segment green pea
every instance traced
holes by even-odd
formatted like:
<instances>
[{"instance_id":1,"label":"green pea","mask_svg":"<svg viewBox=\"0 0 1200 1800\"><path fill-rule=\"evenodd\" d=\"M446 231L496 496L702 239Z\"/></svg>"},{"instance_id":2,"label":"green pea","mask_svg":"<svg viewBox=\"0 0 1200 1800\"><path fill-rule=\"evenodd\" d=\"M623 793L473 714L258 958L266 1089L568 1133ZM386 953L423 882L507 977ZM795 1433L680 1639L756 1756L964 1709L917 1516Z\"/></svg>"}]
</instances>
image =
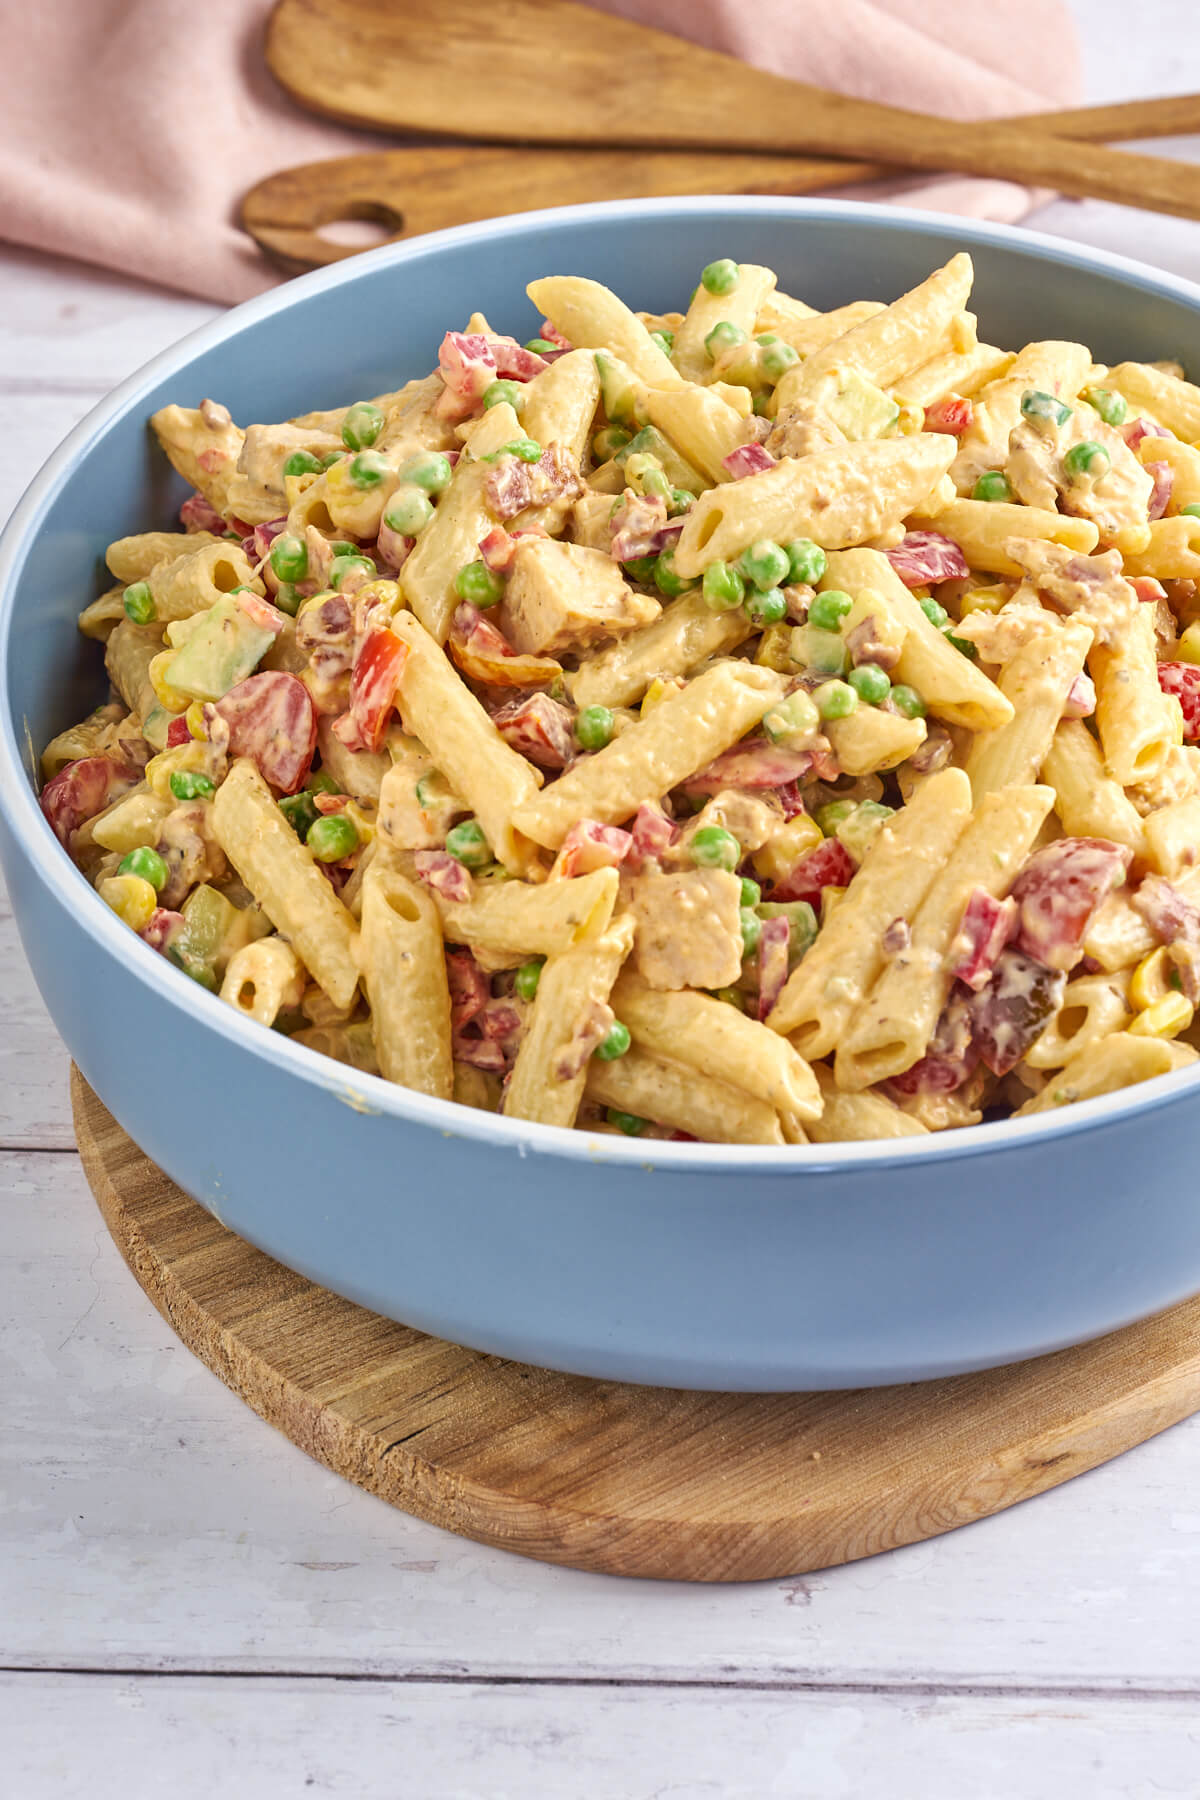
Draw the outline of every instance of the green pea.
<instances>
[{"instance_id":1,"label":"green pea","mask_svg":"<svg viewBox=\"0 0 1200 1800\"><path fill-rule=\"evenodd\" d=\"M549 352L554 352L562 347L549 340L540 337L536 337L527 341L524 345L525 349L540 355Z\"/></svg>"},{"instance_id":2,"label":"green pea","mask_svg":"<svg viewBox=\"0 0 1200 1800\"><path fill-rule=\"evenodd\" d=\"M891 682L885 671L876 664L865 663L849 671L847 678L848 684L854 689L860 700L867 704L878 706L887 698L891 690Z\"/></svg>"},{"instance_id":3,"label":"green pea","mask_svg":"<svg viewBox=\"0 0 1200 1800\"><path fill-rule=\"evenodd\" d=\"M825 574L827 560L824 550L811 539L801 538L789 542L783 546L789 559L789 577L792 583L815 585Z\"/></svg>"},{"instance_id":4,"label":"green pea","mask_svg":"<svg viewBox=\"0 0 1200 1800\"><path fill-rule=\"evenodd\" d=\"M1008 502L1012 500L1012 488L1005 473L1000 470L990 470L984 472L977 480L972 490L971 498L978 501L989 502Z\"/></svg>"},{"instance_id":5,"label":"green pea","mask_svg":"<svg viewBox=\"0 0 1200 1800\"><path fill-rule=\"evenodd\" d=\"M618 426L609 425L596 434L592 440L592 450L595 460L599 463L607 462L632 441L632 434Z\"/></svg>"},{"instance_id":6,"label":"green pea","mask_svg":"<svg viewBox=\"0 0 1200 1800\"><path fill-rule=\"evenodd\" d=\"M169 775L170 790L175 799L183 802L210 797L215 792L215 785L207 775L188 770L176 770Z\"/></svg>"},{"instance_id":7,"label":"green pea","mask_svg":"<svg viewBox=\"0 0 1200 1800\"><path fill-rule=\"evenodd\" d=\"M728 258L715 261L707 265L701 273L701 284L708 293L715 296L722 296L730 293L737 287L740 277L740 271L737 263Z\"/></svg>"},{"instance_id":8,"label":"green pea","mask_svg":"<svg viewBox=\"0 0 1200 1800\"><path fill-rule=\"evenodd\" d=\"M771 401L771 395L764 393L758 393L752 396L752 411L755 416L762 417L770 417L769 409Z\"/></svg>"},{"instance_id":9,"label":"green pea","mask_svg":"<svg viewBox=\"0 0 1200 1800\"><path fill-rule=\"evenodd\" d=\"M432 519L434 512L432 503L425 493L415 485L406 484L396 490L388 501L383 517L386 526L401 535L416 537Z\"/></svg>"},{"instance_id":10,"label":"green pea","mask_svg":"<svg viewBox=\"0 0 1200 1800\"><path fill-rule=\"evenodd\" d=\"M778 335L773 333L756 334L754 340L759 346L766 347L776 344L780 342Z\"/></svg>"},{"instance_id":11,"label":"green pea","mask_svg":"<svg viewBox=\"0 0 1200 1800\"><path fill-rule=\"evenodd\" d=\"M318 816L306 834L305 842L317 861L329 864L341 862L359 847L359 836L353 820L344 812Z\"/></svg>"},{"instance_id":12,"label":"green pea","mask_svg":"<svg viewBox=\"0 0 1200 1800\"><path fill-rule=\"evenodd\" d=\"M331 564L329 576L329 585L335 590L339 590L348 577L360 571L372 580L377 573L374 561L357 553L339 555L334 558Z\"/></svg>"},{"instance_id":13,"label":"green pea","mask_svg":"<svg viewBox=\"0 0 1200 1800\"><path fill-rule=\"evenodd\" d=\"M628 1136L635 1137L643 1135L649 1127L649 1122L641 1117L610 1108L606 1112L606 1122Z\"/></svg>"},{"instance_id":14,"label":"green pea","mask_svg":"<svg viewBox=\"0 0 1200 1800\"><path fill-rule=\"evenodd\" d=\"M657 556L647 556L626 561L622 565L623 572L631 580L642 585L654 585L656 580Z\"/></svg>"},{"instance_id":15,"label":"green pea","mask_svg":"<svg viewBox=\"0 0 1200 1800\"><path fill-rule=\"evenodd\" d=\"M916 689L906 684L897 684L891 688L891 701L897 712L908 719L926 717L926 706L924 700Z\"/></svg>"},{"instance_id":16,"label":"green pea","mask_svg":"<svg viewBox=\"0 0 1200 1800\"><path fill-rule=\"evenodd\" d=\"M777 587L764 592L753 592L745 602L745 610L752 623L760 629L781 622L787 615L788 606L786 595Z\"/></svg>"},{"instance_id":17,"label":"green pea","mask_svg":"<svg viewBox=\"0 0 1200 1800\"><path fill-rule=\"evenodd\" d=\"M136 876L149 882L156 892L162 889L166 884L169 872L165 860L152 847L142 846L133 850L122 859L118 867L118 874Z\"/></svg>"},{"instance_id":18,"label":"green pea","mask_svg":"<svg viewBox=\"0 0 1200 1800\"><path fill-rule=\"evenodd\" d=\"M285 532L275 539L270 550L270 561L272 569L281 582L297 583L307 578L309 563L308 551L303 539Z\"/></svg>"},{"instance_id":19,"label":"green pea","mask_svg":"<svg viewBox=\"0 0 1200 1800\"><path fill-rule=\"evenodd\" d=\"M672 488L669 506L669 512L674 515L689 511L695 503L696 496L686 489Z\"/></svg>"},{"instance_id":20,"label":"green pea","mask_svg":"<svg viewBox=\"0 0 1200 1800\"><path fill-rule=\"evenodd\" d=\"M765 734L771 742L799 747L817 731L820 720L818 709L809 695L802 688L797 690L767 711L762 721Z\"/></svg>"},{"instance_id":21,"label":"green pea","mask_svg":"<svg viewBox=\"0 0 1200 1800\"><path fill-rule=\"evenodd\" d=\"M295 585L285 581L280 586L273 597L273 604L281 611L290 616L295 617L298 611L303 597Z\"/></svg>"},{"instance_id":22,"label":"green pea","mask_svg":"<svg viewBox=\"0 0 1200 1800\"><path fill-rule=\"evenodd\" d=\"M341 430L342 440L348 450L359 451L369 448L375 443L384 425L384 415L380 408L369 402L357 402L349 408L344 418Z\"/></svg>"},{"instance_id":23,"label":"green pea","mask_svg":"<svg viewBox=\"0 0 1200 1800\"><path fill-rule=\"evenodd\" d=\"M509 404L519 413L524 405L525 397L522 384L508 379L497 379L484 390L483 403L485 410L500 404Z\"/></svg>"},{"instance_id":24,"label":"green pea","mask_svg":"<svg viewBox=\"0 0 1200 1800\"><path fill-rule=\"evenodd\" d=\"M851 818L857 810L857 802L847 799L827 803L817 808L815 815L816 821L822 832L827 838L835 835L837 828Z\"/></svg>"},{"instance_id":25,"label":"green pea","mask_svg":"<svg viewBox=\"0 0 1200 1800\"><path fill-rule=\"evenodd\" d=\"M1090 440L1084 440L1072 446L1064 456L1064 471L1074 480L1084 479L1101 480L1111 466L1111 459L1107 450L1100 443Z\"/></svg>"},{"instance_id":26,"label":"green pea","mask_svg":"<svg viewBox=\"0 0 1200 1800\"><path fill-rule=\"evenodd\" d=\"M799 359L798 353L790 344L772 341L763 354L761 367L765 376L772 385L777 383L788 369L796 364Z\"/></svg>"},{"instance_id":27,"label":"green pea","mask_svg":"<svg viewBox=\"0 0 1200 1800\"><path fill-rule=\"evenodd\" d=\"M843 620L851 610L853 602L849 594L839 590L830 590L816 596L810 605L807 624L820 630L835 632L839 631Z\"/></svg>"},{"instance_id":28,"label":"green pea","mask_svg":"<svg viewBox=\"0 0 1200 1800\"><path fill-rule=\"evenodd\" d=\"M669 598L676 598L693 585L692 580L677 573L675 566L675 552L670 550L661 551L655 561L653 575L654 583L663 594Z\"/></svg>"},{"instance_id":29,"label":"green pea","mask_svg":"<svg viewBox=\"0 0 1200 1800\"><path fill-rule=\"evenodd\" d=\"M855 689L845 681L834 679L823 684L815 690L813 698L823 720L836 720L850 716L857 709L859 697Z\"/></svg>"},{"instance_id":30,"label":"green pea","mask_svg":"<svg viewBox=\"0 0 1200 1800\"><path fill-rule=\"evenodd\" d=\"M738 345L745 343L747 338L745 331L730 321L719 321L709 332L704 339L705 349L710 361L714 362L726 351Z\"/></svg>"},{"instance_id":31,"label":"green pea","mask_svg":"<svg viewBox=\"0 0 1200 1800\"><path fill-rule=\"evenodd\" d=\"M522 964L516 971L514 979L514 991L519 998L525 1001L532 1001L536 996L544 963L543 959L532 959Z\"/></svg>"},{"instance_id":32,"label":"green pea","mask_svg":"<svg viewBox=\"0 0 1200 1800\"><path fill-rule=\"evenodd\" d=\"M1128 408L1124 397L1118 393L1102 387L1089 387L1084 389L1081 396L1099 415L1106 424L1115 428L1123 424L1127 418Z\"/></svg>"},{"instance_id":33,"label":"green pea","mask_svg":"<svg viewBox=\"0 0 1200 1800\"><path fill-rule=\"evenodd\" d=\"M305 839L312 826L321 815L316 807L312 793L304 790L296 794L282 798L278 803L281 812L291 828L301 840Z\"/></svg>"},{"instance_id":34,"label":"green pea","mask_svg":"<svg viewBox=\"0 0 1200 1800\"><path fill-rule=\"evenodd\" d=\"M343 460L345 452L330 451L323 454L320 458L320 466L323 471L327 470L337 463Z\"/></svg>"},{"instance_id":35,"label":"green pea","mask_svg":"<svg viewBox=\"0 0 1200 1800\"><path fill-rule=\"evenodd\" d=\"M323 769L312 774L306 784L305 791L314 794L324 793L331 794L339 794L343 791L331 774Z\"/></svg>"},{"instance_id":36,"label":"green pea","mask_svg":"<svg viewBox=\"0 0 1200 1800\"><path fill-rule=\"evenodd\" d=\"M476 819L468 818L452 828L448 834L445 843L445 850L469 869L480 869L492 860L491 849L482 828Z\"/></svg>"},{"instance_id":37,"label":"green pea","mask_svg":"<svg viewBox=\"0 0 1200 1800\"><path fill-rule=\"evenodd\" d=\"M754 908L760 903L762 896L761 886L755 881L748 877L742 877L740 901L742 908Z\"/></svg>"},{"instance_id":38,"label":"green pea","mask_svg":"<svg viewBox=\"0 0 1200 1800\"><path fill-rule=\"evenodd\" d=\"M669 357L672 353L674 344L675 333L666 329L650 333L652 341L656 343L665 355Z\"/></svg>"},{"instance_id":39,"label":"green pea","mask_svg":"<svg viewBox=\"0 0 1200 1800\"><path fill-rule=\"evenodd\" d=\"M614 734L615 720L612 710L602 705L594 705L581 710L575 722L575 734L582 748L587 751L600 751L611 742Z\"/></svg>"},{"instance_id":40,"label":"green pea","mask_svg":"<svg viewBox=\"0 0 1200 1800\"><path fill-rule=\"evenodd\" d=\"M733 871L742 859L742 847L733 834L718 826L703 826L693 834L688 847L693 862L700 867Z\"/></svg>"},{"instance_id":41,"label":"green pea","mask_svg":"<svg viewBox=\"0 0 1200 1800\"><path fill-rule=\"evenodd\" d=\"M744 954L753 954L757 949L761 938L762 922L756 911L748 907L743 907L738 911Z\"/></svg>"},{"instance_id":42,"label":"green pea","mask_svg":"<svg viewBox=\"0 0 1200 1800\"><path fill-rule=\"evenodd\" d=\"M970 660L976 660L978 656L977 646L970 640L957 636L951 626L946 626L943 630L943 634L948 642L958 651Z\"/></svg>"},{"instance_id":43,"label":"green pea","mask_svg":"<svg viewBox=\"0 0 1200 1800\"><path fill-rule=\"evenodd\" d=\"M945 607L930 597L919 599L919 607L931 624L940 629L948 622L949 615Z\"/></svg>"},{"instance_id":44,"label":"green pea","mask_svg":"<svg viewBox=\"0 0 1200 1800\"><path fill-rule=\"evenodd\" d=\"M123 606L127 617L133 622L140 625L152 622L156 616L156 606L148 582L138 581L129 585L125 590L123 597Z\"/></svg>"},{"instance_id":45,"label":"green pea","mask_svg":"<svg viewBox=\"0 0 1200 1800\"><path fill-rule=\"evenodd\" d=\"M618 1059L627 1053L631 1045L631 1035L627 1027L620 1021L614 1021L613 1025L592 1054L601 1061L610 1061Z\"/></svg>"},{"instance_id":46,"label":"green pea","mask_svg":"<svg viewBox=\"0 0 1200 1800\"><path fill-rule=\"evenodd\" d=\"M1183 506L1178 509L1178 515L1188 516L1200 518L1200 503L1190 503Z\"/></svg>"},{"instance_id":47,"label":"green pea","mask_svg":"<svg viewBox=\"0 0 1200 1800\"><path fill-rule=\"evenodd\" d=\"M1039 424L1063 425L1070 416L1073 410L1053 395L1041 390L1025 390L1020 401L1021 414L1029 421Z\"/></svg>"},{"instance_id":48,"label":"green pea","mask_svg":"<svg viewBox=\"0 0 1200 1800\"><path fill-rule=\"evenodd\" d=\"M717 612L730 610L742 604L745 592L744 584L740 575L723 561L718 560L708 565L704 572L702 580L702 592L705 603L710 610Z\"/></svg>"},{"instance_id":49,"label":"green pea","mask_svg":"<svg viewBox=\"0 0 1200 1800\"><path fill-rule=\"evenodd\" d=\"M715 990L711 990L712 997L732 1006L737 1010L743 1012L745 1011L745 997L741 991L734 987L725 987Z\"/></svg>"},{"instance_id":50,"label":"green pea","mask_svg":"<svg viewBox=\"0 0 1200 1800\"><path fill-rule=\"evenodd\" d=\"M358 555L360 547L355 543L347 540L333 540L329 546L333 557Z\"/></svg>"},{"instance_id":51,"label":"green pea","mask_svg":"<svg viewBox=\"0 0 1200 1800\"><path fill-rule=\"evenodd\" d=\"M503 446L500 454L510 453L527 463L537 463L542 455L542 446L536 441L528 437L513 440Z\"/></svg>"},{"instance_id":52,"label":"green pea","mask_svg":"<svg viewBox=\"0 0 1200 1800\"><path fill-rule=\"evenodd\" d=\"M447 456L439 452L424 452L408 460L399 471L399 481L403 484L414 486L429 494L437 493L448 487L454 472Z\"/></svg>"},{"instance_id":53,"label":"green pea","mask_svg":"<svg viewBox=\"0 0 1200 1800\"><path fill-rule=\"evenodd\" d=\"M353 455L349 465L349 474L351 482L357 487L367 489L378 486L391 471L386 458L379 453L368 449Z\"/></svg>"},{"instance_id":54,"label":"green pea","mask_svg":"<svg viewBox=\"0 0 1200 1800\"><path fill-rule=\"evenodd\" d=\"M740 557L737 564L738 571L763 592L775 588L788 579L790 574L790 560L786 551L773 540L764 538L754 541Z\"/></svg>"},{"instance_id":55,"label":"green pea","mask_svg":"<svg viewBox=\"0 0 1200 1800\"><path fill-rule=\"evenodd\" d=\"M322 472L323 463L312 453L306 450L298 450L291 453L285 460L282 466L282 472L285 477L296 477L307 474L318 474Z\"/></svg>"},{"instance_id":56,"label":"green pea","mask_svg":"<svg viewBox=\"0 0 1200 1800\"><path fill-rule=\"evenodd\" d=\"M644 495L661 499L668 508L672 491L669 481L661 468L647 467L640 472L640 484Z\"/></svg>"},{"instance_id":57,"label":"green pea","mask_svg":"<svg viewBox=\"0 0 1200 1800\"><path fill-rule=\"evenodd\" d=\"M505 589L504 579L498 573L488 568L484 562L477 560L462 567L455 576L454 586L456 593L463 599L484 611L503 600Z\"/></svg>"}]
</instances>

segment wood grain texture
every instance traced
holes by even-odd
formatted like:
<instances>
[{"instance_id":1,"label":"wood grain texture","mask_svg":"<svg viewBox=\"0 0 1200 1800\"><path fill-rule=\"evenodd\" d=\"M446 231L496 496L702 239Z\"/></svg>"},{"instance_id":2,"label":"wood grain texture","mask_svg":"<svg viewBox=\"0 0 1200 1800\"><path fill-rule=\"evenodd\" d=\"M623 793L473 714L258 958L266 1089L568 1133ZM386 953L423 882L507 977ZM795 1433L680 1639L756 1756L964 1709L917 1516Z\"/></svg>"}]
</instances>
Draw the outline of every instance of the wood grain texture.
<instances>
[{"instance_id":1,"label":"wood grain texture","mask_svg":"<svg viewBox=\"0 0 1200 1800\"><path fill-rule=\"evenodd\" d=\"M334 263L362 250L322 235L322 227L341 220L369 220L385 227L387 244L455 225L515 212L583 202L684 194L809 194L893 175L897 170L872 163L710 151L537 148L462 143L449 146L424 145L306 164L273 174L252 188L241 203L241 224L270 256L289 273ZM1133 102L1035 116L1022 122L1080 141L1107 142L1200 129L1200 94Z\"/></svg>"},{"instance_id":2,"label":"wood grain texture","mask_svg":"<svg viewBox=\"0 0 1200 1800\"><path fill-rule=\"evenodd\" d=\"M1200 1300L1081 1348L1022 1365L945 1381L839 1394L725 1395L642 1388L554 1374L452 1346L373 1315L311 1284L240 1241L166 1179L123 1133L74 1069L71 1098L84 1167L109 1229L142 1287L190 1349L262 1416L328 1467L399 1507L465 1536L550 1562L618 1574L704 1581L741 1581L819 1569L939 1534L1041 1492L1151 1437L1200 1407Z\"/></svg>"},{"instance_id":3,"label":"wood grain texture","mask_svg":"<svg viewBox=\"0 0 1200 1800\"><path fill-rule=\"evenodd\" d=\"M268 29L267 58L273 72L292 97L314 110L352 123L507 141L582 144L712 147L835 156L1011 179L1193 218L1200 217L1200 187L1189 169L1166 160L1065 141L1022 122L957 122L837 95L764 72L676 37L560 0L507 0L503 8L488 8L479 0L441 0L434 31L424 8L387 0L279 0ZM553 80L530 45L554 45Z\"/></svg>"}]
</instances>

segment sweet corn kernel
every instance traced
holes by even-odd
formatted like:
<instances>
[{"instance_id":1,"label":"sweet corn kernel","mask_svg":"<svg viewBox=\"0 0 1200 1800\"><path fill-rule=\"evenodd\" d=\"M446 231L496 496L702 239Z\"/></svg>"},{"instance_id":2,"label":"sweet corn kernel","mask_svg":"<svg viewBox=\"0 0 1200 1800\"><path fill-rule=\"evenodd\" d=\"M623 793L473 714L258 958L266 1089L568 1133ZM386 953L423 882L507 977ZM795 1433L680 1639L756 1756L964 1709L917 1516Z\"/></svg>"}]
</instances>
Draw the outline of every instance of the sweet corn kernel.
<instances>
[{"instance_id":1,"label":"sweet corn kernel","mask_svg":"<svg viewBox=\"0 0 1200 1800\"><path fill-rule=\"evenodd\" d=\"M965 618L969 613L977 611L991 613L997 613L1009 597L1011 590L1003 586L979 587L963 594L960 603L960 617Z\"/></svg>"},{"instance_id":2,"label":"sweet corn kernel","mask_svg":"<svg viewBox=\"0 0 1200 1800\"><path fill-rule=\"evenodd\" d=\"M189 743L170 748L153 757L146 765L144 775L152 793L173 806L177 803L169 786L170 776L176 772L186 770L198 773L207 773L207 755L205 746L194 740Z\"/></svg>"},{"instance_id":3,"label":"sweet corn kernel","mask_svg":"<svg viewBox=\"0 0 1200 1800\"><path fill-rule=\"evenodd\" d=\"M656 676L647 689L641 703L640 713L643 718L659 703L680 690L682 684L675 678L666 681Z\"/></svg>"},{"instance_id":4,"label":"sweet corn kernel","mask_svg":"<svg viewBox=\"0 0 1200 1800\"><path fill-rule=\"evenodd\" d=\"M1166 947L1159 947L1142 959L1131 976L1129 986L1129 996L1131 1004L1137 1012L1144 1011L1171 993L1175 988L1170 978L1173 967Z\"/></svg>"},{"instance_id":5,"label":"sweet corn kernel","mask_svg":"<svg viewBox=\"0 0 1200 1800\"><path fill-rule=\"evenodd\" d=\"M753 854L751 859L756 875L773 882L781 880L787 875L803 855L820 845L824 841L822 832L816 821L806 814L799 814L780 828L762 848Z\"/></svg>"},{"instance_id":6,"label":"sweet corn kernel","mask_svg":"<svg viewBox=\"0 0 1200 1800\"><path fill-rule=\"evenodd\" d=\"M351 798L343 810L352 821L358 833L361 844L365 845L371 842L375 837L377 815L376 808L369 803L364 807Z\"/></svg>"},{"instance_id":7,"label":"sweet corn kernel","mask_svg":"<svg viewBox=\"0 0 1200 1800\"><path fill-rule=\"evenodd\" d=\"M1141 1035L1163 1039L1173 1038L1191 1026L1194 1018L1194 1006L1180 993L1171 993L1140 1012L1127 1028L1130 1034Z\"/></svg>"},{"instance_id":8,"label":"sweet corn kernel","mask_svg":"<svg viewBox=\"0 0 1200 1800\"><path fill-rule=\"evenodd\" d=\"M898 435L916 435L924 430L924 408L920 405L902 400L898 400L899 412L896 429Z\"/></svg>"},{"instance_id":9,"label":"sweet corn kernel","mask_svg":"<svg viewBox=\"0 0 1200 1800\"><path fill-rule=\"evenodd\" d=\"M189 733L194 740L206 741L208 736L204 721L204 702L195 699L186 709L185 719Z\"/></svg>"},{"instance_id":10,"label":"sweet corn kernel","mask_svg":"<svg viewBox=\"0 0 1200 1800\"><path fill-rule=\"evenodd\" d=\"M826 925L833 912L848 890L844 887L836 886L827 886L821 892L821 910L820 921L822 928Z\"/></svg>"},{"instance_id":11,"label":"sweet corn kernel","mask_svg":"<svg viewBox=\"0 0 1200 1800\"><path fill-rule=\"evenodd\" d=\"M134 875L118 875L101 880L97 890L101 897L120 919L136 932L142 931L158 906L157 892L148 880Z\"/></svg>"},{"instance_id":12,"label":"sweet corn kernel","mask_svg":"<svg viewBox=\"0 0 1200 1800\"><path fill-rule=\"evenodd\" d=\"M1187 626L1179 638L1174 653L1175 659L1195 664L1200 663L1200 621Z\"/></svg>"},{"instance_id":13,"label":"sweet corn kernel","mask_svg":"<svg viewBox=\"0 0 1200 1800\"><path fill-rule=\"evenodd\" d=\"M763 632L755 658L756 663L780 673L789 674L794 672L796 666L790 655L790 645L793 626L786 621L767 626Z\"/></svg>"},{"instance_id":14,"label":"sweet corn kernel","mask_svg":"<svg viewBox=\"0 0 1200 1800\"><path fill-rule=\"evenodd\" d=\"M168 650L160 653L151 660L147 671L158 702L169 712L179 714L184 712L190 703L191 696L173 687L165 678L165 669L173 659L175 652Z\"/></svg>"}]
</instances>

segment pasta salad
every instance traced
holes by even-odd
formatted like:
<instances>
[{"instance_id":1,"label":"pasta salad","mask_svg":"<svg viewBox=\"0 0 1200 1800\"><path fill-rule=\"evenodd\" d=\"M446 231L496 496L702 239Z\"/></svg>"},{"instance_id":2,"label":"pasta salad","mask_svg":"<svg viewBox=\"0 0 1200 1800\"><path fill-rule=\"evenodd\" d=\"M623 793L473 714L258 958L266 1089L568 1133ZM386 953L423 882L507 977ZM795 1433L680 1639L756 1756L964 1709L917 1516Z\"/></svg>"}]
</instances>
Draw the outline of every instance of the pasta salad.
<instances>
[{"instance_id":1,"label":"pasta salad","mask_svg":"<svg viewBox=\"0 0 1200 1800\"><path fill-rule=\"evenodd\" d=\"M909 1136L1055 1108L1194 1063L1200 1034L1200 393L1174 363L1095 364L1086 345L1046 340L1008 351L978 340L969 256L961 253L890 305L859 301L822 313L780 291L769 267L713 261L681 314L639 314L597 281L565 276L530 283L540 334L522 345L477 314L442 340L434 372L391 393L276 424L237 425L224 403L164 407L151 422L163 451L192 488L175 529L120 538L106 552L114 585L82 611L81 630L103 643L112 699L45 749L41 807L61 842L104 900L146 945L261 1026L409 1089L526 1120L639 1137L774 1145Z\"/></svg>"}]
</instances>

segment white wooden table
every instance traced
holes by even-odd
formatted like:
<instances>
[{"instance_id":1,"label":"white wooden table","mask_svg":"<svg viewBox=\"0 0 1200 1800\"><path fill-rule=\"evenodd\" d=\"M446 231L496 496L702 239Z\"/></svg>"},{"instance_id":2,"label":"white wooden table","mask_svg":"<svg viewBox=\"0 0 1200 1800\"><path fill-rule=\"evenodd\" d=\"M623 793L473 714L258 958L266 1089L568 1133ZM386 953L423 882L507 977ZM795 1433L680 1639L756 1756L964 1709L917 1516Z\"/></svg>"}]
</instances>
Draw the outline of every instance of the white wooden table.
<instances>
[{"instance_id":1,"label":"white wooden table","mask_svg":"<svg viewBox=\"0 0 1200 1800\"><path fill-rule=\"evenodd\" d=\"M15 1800L350 1796L358 1800L702 1800L841 1800L1060 1800L1197 1795L1200 1781L1200 1418L1048 1496L942 1539L816 1576L729 1588L683 1587L583 1576L478 1547L400 1514L324 1471L258 1421L179 1345L128 1275L91 1202L74 1149L66 1099L67 1059L27 973L9 911L0 900L0 1794ZM76 418L128 371L214 309L13 250L0 257L0 514ZM1128 0L1093 0L1086 10L1090 98L1200 88L1195 0L1146 0L1136 40L1120 35ZM1200 228L1095 205L1054 205L1039 226L1200 276Z\"/></svg>"}]
</instances>

